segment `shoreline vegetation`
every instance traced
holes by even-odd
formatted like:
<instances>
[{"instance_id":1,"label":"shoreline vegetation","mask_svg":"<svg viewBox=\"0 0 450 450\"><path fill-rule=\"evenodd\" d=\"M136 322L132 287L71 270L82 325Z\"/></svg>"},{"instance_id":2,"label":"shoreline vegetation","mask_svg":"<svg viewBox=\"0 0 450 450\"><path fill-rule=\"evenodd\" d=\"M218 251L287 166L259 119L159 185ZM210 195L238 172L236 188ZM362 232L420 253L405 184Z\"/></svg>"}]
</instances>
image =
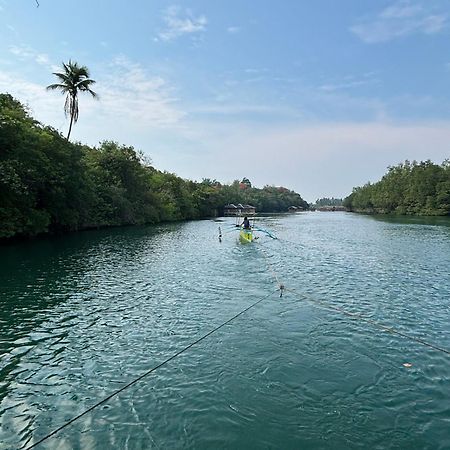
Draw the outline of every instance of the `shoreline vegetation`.
<instances>
[{"instance_id":1,"label":"shoreline vegetation","mask_svg":"<svg viewBox=\"0 0 450 450\"><path fill-rule=\"evenodd\" d=\"M0 241L46 234L57 234L73 231L128 225L139 225L213 217L223 214L223 206L231 203L251 204L261 213L286 212L291 205L308 210L308 203L297 193L284 187L266 186L260 189L253 187L248 179L236 180L230 184L222 184L216 180L204 179L200 182L183 179L172 173L157 170L143 154L132 147L105 140L97 148L68 141L60 132L33 119L25 106L8 94L0 94Z\"/></svg>"},{"instance_id":2,"label":"shoreline vegetation","mask_svg":"<svg viewBox=\"0 0 450 450\"><path fill-rule=\"evenodd\" d=\"M354 188L352 193L344 199L343 205L351 212L370 214L384 214L426 216L450 216L450 158L439 165L430 161L412 162L406 161L395 166L388 168L388 172L383 176L381 180L373 184L368 183L361 187Z\"/></svg>"},{"instance_id":3,"label":"shoreline vegetation","mask_svg":"<svg viewBox=\"0 0 450 450\"><path fill-rule=\"evenodd\" d=\"M389 168L387 174L378 182L354 188L352 193L343 200L325 198L317 200L315 205L310 205L297 193L284 187L267 186L255 189L247 178L223 184L214 179L204 179L200 182L183 179L172 173L156 169L145 155L131 147L106 140L96 147L71 142L58 131L33 119L25 106L8 94L0 94L0 242L17 238L25 238L41 235L129 225L141 225L222 216L225 204L252 204L259 213L272 213L287 212L292 205L301 210L315 209L324 210L346 210L354 213L420 216L450 216L450 159L439 165L429 161L403 163Z\"/></svg>"}]
</instances>

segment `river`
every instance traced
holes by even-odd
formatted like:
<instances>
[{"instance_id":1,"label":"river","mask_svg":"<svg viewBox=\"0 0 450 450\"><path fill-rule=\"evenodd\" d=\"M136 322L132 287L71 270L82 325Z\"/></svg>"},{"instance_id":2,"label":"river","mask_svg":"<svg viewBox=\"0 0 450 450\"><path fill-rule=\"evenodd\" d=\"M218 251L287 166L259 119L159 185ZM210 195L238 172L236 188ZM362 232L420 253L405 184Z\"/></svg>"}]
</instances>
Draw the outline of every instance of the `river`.
<instances>
[{"instance_id":1,"label":"river","mask_svg":"<svg viewBox=\"0 0 450 450\"><path fill-rule=\"evenodd\" d=\"M75 417L144 374L257 301L262 301L212 334L42 442L35 448L58 449L262 449L450 449L450 219L389 219L343 213L316 212L262 217L257 224L280 238L275 240L260 231L257 244L239 244L232 219L210 220L155 226L91 231L0 246L0 449L27 448ZM218 238L219 225L224 236L221 243ZM279 283L285 287L280 298Z\"/></svg>"}]
</instances>

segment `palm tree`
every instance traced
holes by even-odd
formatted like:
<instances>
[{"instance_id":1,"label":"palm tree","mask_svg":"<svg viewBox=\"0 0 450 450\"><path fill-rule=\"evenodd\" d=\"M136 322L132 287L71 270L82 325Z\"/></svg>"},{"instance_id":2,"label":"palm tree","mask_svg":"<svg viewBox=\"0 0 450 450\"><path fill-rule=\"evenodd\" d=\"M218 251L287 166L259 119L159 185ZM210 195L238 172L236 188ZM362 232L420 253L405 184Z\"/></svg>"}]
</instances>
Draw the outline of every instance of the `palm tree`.
<instances>
[{"instance_id":1,"label":"palm tree","mask_svg":"<svg viewBox=\"0 0 450 450\"><path fill-rule=\"evenodd\" d=\"M78 92L89 92L94 98L98 98L98 96L90 87L96 82L89 78L89 69L85 66L79 66L78 63L70 61L67 64L63 63L64 72L60 73L53 73L61 83L58 83L47 86L46 90L61 90L62 95L67 94L64 109L66 117L70 114L70 124L67 139L69 139L73 123L77 122L79 114L78 101Z\"/></svg>"}]
</instances>

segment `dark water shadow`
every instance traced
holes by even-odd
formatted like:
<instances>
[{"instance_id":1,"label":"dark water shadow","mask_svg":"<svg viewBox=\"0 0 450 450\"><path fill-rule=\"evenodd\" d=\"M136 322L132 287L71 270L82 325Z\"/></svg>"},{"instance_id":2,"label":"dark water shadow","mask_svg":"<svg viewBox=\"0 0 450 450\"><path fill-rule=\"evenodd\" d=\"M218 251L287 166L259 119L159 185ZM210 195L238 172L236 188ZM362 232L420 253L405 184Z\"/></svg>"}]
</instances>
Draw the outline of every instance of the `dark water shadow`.
<instances>
[{"instance_id":1,"label":"dark water shadow","mask_svg":"<svg viewBox=\"0 0 450 450\"><path fill-rule=\"evenodd\" d=\"M26 333L37 324L33 318L39 316L40 321L45 320L45 314L41 315L38 313L51 309L82 289L78 284L84 273L91 269L97 255L108 253L111 259L130 258L135 259L148 250L150 241L159 235L178 231L183 225L178 223L166 225L123 227L111 229L84 231L62 236L47 236L35 240L16 242L0 247L0 344L11 335Z\"/></svg>"},{"instance_id":2,"label":"dark water shadow","mask_svg":"<svg viewBox=\"0 0 450 450\"><path fill-rule=\"evenodd\" d=\"M87 299L94 294L92 285L85 278L101 262L115 266L134 262L144 257L161 241L158 237L171 239L170 234L179 232L183 223L162 225L125 227L85 231L57 236L47 236L36 239L12 242L0 248L0 403L8 392L9 384L23 357L36 344L35 339L46 339L46 333L41 331L38 338L32 334L51 318L55 319L55 311L57 307L73 300ZM67 320L62 317L55 320ZM58 338L63 339L63 333Z\"/></svg>"}]
</instances>

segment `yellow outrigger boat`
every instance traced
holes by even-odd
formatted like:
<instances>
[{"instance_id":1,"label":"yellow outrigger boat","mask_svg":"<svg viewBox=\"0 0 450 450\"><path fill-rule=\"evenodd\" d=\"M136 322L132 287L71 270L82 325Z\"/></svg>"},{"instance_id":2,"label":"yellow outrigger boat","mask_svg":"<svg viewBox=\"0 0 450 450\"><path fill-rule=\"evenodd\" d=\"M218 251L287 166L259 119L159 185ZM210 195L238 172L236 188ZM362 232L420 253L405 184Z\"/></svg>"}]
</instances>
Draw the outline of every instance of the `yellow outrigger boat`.
<instances>
[{"instance_id":1,"label":"yellow outrigger boat","mask_svg":"<svg viewBox=\"0 0 450 450\"><path fill-rule=\"evenodd\" d=\"M230 224L228 225L233 227L233 230L226 231L226 233L239 229L239 241L244 244L255 242L259 239L259 236L254 234L255 231L260 232L264 234L273 239L277 239L277 237L267 230L260 228L254 224L254 217L252 225L249 221L245 221L241 224L238 216L236 222L234 226ZM222 230L220 225L218 229L219 233L219 241L222 242ZM244 227L244 222L248 226ZM247 219L247 217L244 218Z\"/></svg>"},{"instance_id":2,"label":"yellow outrigger boat","mask_svg":"<svg viewBox=\"0 0 450 450\"><path fill-rule=\"evenodd\" d=\"M242 228L240 231L239 238L241 243L250 243L254 241L255 239L254 235L253 237L253 232L252 228Z\"/></svg>"}]
</instances>

